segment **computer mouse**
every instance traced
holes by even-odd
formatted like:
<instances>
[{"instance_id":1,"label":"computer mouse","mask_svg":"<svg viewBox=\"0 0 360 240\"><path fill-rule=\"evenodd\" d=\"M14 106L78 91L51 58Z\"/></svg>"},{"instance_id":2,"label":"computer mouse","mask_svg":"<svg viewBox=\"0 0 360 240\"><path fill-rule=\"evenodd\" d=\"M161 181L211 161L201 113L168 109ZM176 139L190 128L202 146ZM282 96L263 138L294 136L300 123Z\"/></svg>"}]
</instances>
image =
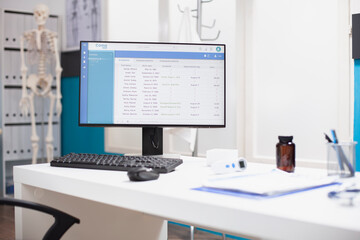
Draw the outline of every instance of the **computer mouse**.
<instances>
[{"instance_id":1,"label":"computer mouse","mask_svg":"<svg viewBox=\"0 0 360 240\"><path fill-rule=\"evenodd\" d=\"M144 181L155 180L159 178L159 173L150 168L141 167L133 170L128 171L128 173L127 173L130 180L131 181Z\"/></svg>"}]
</instances>

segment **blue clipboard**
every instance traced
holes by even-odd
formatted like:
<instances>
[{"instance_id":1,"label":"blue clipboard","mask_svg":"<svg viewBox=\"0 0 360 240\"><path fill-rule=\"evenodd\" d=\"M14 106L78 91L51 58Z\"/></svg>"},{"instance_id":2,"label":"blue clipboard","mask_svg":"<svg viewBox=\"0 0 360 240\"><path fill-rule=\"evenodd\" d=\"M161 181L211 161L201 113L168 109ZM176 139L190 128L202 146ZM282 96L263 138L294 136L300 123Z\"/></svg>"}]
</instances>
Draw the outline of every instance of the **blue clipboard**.
<instances>
[{"instance_id":1,"label":"blue clipboard","mask_svg":"<svg viewBox=\"0 0 360 240\"><path fill-rule=\"evenodd\" d=\"M333 182L331 183L325 184L312 187L294 190L289 191L275 194L267 195L269 194L261 194L246 192L235 190L222 189L207 187L200 187L194 188L191 190L194 190L212 193L225 195L237 197L241 197L251 199L263 200L264 199L269 199L283 196L297 193L316 189L335 185L339 185L342 183L337 182Z\"/></svg>"}]
</instances>

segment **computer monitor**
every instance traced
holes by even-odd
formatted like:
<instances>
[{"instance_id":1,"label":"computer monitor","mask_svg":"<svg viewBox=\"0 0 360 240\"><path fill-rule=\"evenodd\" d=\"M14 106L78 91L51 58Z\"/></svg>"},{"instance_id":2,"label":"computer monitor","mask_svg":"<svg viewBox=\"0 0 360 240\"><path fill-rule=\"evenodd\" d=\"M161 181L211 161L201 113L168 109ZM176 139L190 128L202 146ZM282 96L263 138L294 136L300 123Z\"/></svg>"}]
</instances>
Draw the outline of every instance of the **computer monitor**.
<instances>
[{"instance_id":1,"label":"computer monitor","mask_svg":"<svg viewBox=\"0 0 360 240\"><path fill-rule=\"evenodd\" d=\"M179 127L216 128L225 127L226 123L225 48L224 44L165 43L164 43L139 42L80 41L81 72L80 83L79 126L102 126L143 127L142 146L142 155L162 155L162 127Z\"/></svg>"}]
</instances>

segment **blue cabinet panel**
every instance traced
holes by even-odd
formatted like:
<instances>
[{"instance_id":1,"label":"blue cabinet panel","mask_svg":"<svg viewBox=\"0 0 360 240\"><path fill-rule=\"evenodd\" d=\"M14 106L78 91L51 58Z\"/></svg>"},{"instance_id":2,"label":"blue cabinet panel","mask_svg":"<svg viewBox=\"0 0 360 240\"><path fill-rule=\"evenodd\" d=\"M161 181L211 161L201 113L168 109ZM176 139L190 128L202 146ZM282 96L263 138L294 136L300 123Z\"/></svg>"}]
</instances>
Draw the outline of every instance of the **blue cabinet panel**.
<instances>
[{"instance_id":1,"label":"blue cabinet panel","mask_svg":"<svg viewBox=\"0 0 360 240\"><path fill-rule=\"evenodd\" d=\"M61 117L61 121L62 125L61 130L61 143L62 149L61 154L63 155L67 154L71 152L80 153L94 153L101 154L105 153L104 148L104 127L78 127L79 101L79 77L67 77L62 79L62 84L61 88L63 99L62 97L63 111Z\"/></svg>"},{"instance_id":2,"label":"blue cabinet panel","mask_svg":"<svg viewBox=\"0 0 360 240\"><path fill-rule=\"evenodd\" d=\"M358 142L356 149L356 171L360 171L360 59L356 59L357 60L354 60L355 64L354 69L354 100L355 98L354 105L354 141Z\"/></svg>"}]
</instances>

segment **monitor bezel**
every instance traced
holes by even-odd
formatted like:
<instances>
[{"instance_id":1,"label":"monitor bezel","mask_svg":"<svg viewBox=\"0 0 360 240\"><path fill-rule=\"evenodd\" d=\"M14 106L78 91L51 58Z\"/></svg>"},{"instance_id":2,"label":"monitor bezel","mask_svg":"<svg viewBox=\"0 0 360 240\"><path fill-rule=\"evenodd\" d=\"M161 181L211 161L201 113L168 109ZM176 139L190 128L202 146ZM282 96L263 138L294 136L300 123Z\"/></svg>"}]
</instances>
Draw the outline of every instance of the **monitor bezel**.
<instances>
[{"instance_id":1,"label":"monitor bezel","mask_svg":"<svg viewBox=\"0 0 360 240\"><path fill-rule=\"evenodd\" d=\"M172 127L193 128L225 128L226 126L226 67L226 45L218 43L217 44L209 43L189 43L167 42L140 42L118 41L80 41L80 64L79 87L79 94L78 125L84 127L154 127L158 127L162 128L167 127ZM112 43L135 44L156 44L183 45L216 46L222 46L224 49L224 124L216 125L211 125L181 124L140 124L122 124L112 123L110 124L106 123L102 124L82 123L80 121L80 111L81 101L80 103L81 98L80 94L81 94L81 53L81 49L82 43Z\"/></svg>"}]
</instances>

